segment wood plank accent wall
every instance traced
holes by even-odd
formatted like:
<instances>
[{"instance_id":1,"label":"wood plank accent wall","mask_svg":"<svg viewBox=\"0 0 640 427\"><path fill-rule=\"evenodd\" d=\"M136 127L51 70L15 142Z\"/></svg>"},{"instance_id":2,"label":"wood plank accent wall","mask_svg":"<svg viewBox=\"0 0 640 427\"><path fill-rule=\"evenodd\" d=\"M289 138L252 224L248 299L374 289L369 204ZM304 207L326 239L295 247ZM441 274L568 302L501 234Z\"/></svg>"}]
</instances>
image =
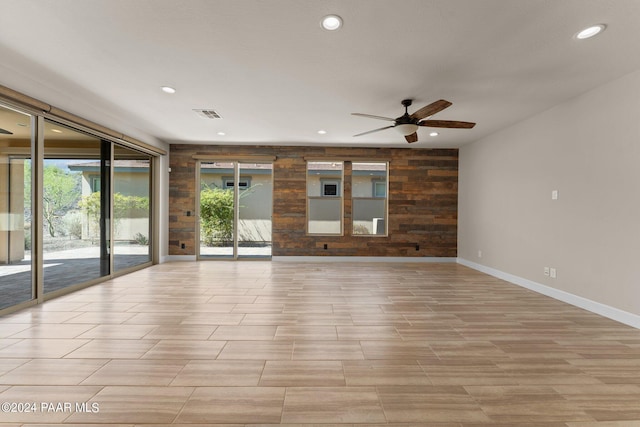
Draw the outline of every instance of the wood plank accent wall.
<instances>
[{"instance_id":1,"label":"wood plank accent wall","mask_svg":"<svg viewBox=\"0 0 640 427\"><path fill-rule=\"evenodd\" d=\"M246 156L275 156L273 172L273 256L377 256L410 257L456 257L457 251L458 149L303 147L275 146L230 146L170 145L170 172L169 255L196 255L196 161L193 156L220 156L221 160ZM344 236L306 236L306 159L345 160L344 196L345 200ZM388 237L351 236L351 168L348 161L369 161L374 160L389 161Z\"/></svg>"}]
</instances>

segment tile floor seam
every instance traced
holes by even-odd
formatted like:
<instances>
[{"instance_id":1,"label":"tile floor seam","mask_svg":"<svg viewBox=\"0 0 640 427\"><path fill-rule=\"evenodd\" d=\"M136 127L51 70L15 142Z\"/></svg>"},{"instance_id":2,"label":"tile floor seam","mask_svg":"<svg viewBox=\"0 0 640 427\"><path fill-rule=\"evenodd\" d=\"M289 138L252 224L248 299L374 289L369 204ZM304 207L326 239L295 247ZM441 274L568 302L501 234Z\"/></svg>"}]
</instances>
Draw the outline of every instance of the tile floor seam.
<instances>
[{"instance_id":1,"label":"tile floor seam","mask_svg":"<svg viewBox=\"0 0 640 427\"><path fill-rule=\"evenodd\" d=\"M192 387L191 393L187 397L181 407L177 412L171 423L171 424L175 424L176 422L182 414L187 404L193 395L196 391L197 387ZM174 380L175 382L175 377Z\"/></svg>"}]
</instances>

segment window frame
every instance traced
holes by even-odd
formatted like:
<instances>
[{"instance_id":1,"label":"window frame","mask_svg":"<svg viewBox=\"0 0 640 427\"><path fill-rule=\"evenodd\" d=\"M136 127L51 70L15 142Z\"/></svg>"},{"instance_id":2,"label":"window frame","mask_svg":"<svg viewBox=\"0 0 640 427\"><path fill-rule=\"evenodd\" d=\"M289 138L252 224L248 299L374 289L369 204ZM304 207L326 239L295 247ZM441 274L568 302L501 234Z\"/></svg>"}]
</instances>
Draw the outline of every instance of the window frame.
<instances>
[{"instance_id":1,"label":"window frame","mask_svg":"<svg viewBox=\"0 0 640 427\"><path fill-rule=\"evenodd\" d=\"M91 193L99 192L100 191L101 181L100 175L93 175L93 174L89 176L89 181Z\"/></svg>"},{"instance_id":2,"label":"window frame","mask_svg":"<svg viewBox=\"0 0 640 427\"><path fill-rule=\"evenodd\" d=\"M389 229L388 225L389 219L389 173L390 165L389 161L363 160L356 160L351 163L352 168L351 217L351 235L355 237L375 238L376 237L389 237ZM384 200L384 212L383 216L384 224L384 232L380 234L374 232L369 234L355 233L356 220L355 219L355 208L358 200L364 200L377 201ZM356 196L354 177L356 168L354 168L354 164L385 164L384 177L378 176L371 177L371 197ZM377 195L376 190L380 184L384 184L384 196Z\"/></svg>"},{"instance_id":3,"label":"window frame","mask_svg":"<svg viewBox=\"0 0 640 427\"><path fill-rule=\"evenodd\" d=\"M306 217L305 221L306 235L313 236L344 236L344 191L344 185L340 185L344 182L345 160L321 159L309 160L306 160L306 205ZM313 200L340 200L339 227L339 232L334 233L324 232L311 232L310 228L311 214L310 216L311 206ZM339 163L341 166L339 170L331 171L336 173L330 177L324 178L319 178L319 196L314 196L310 195L310 176L314 176L310 172L309 166L314 163L327 164L334 164ZM337 195L324 195L324 186L327 184L336 184ZM334 176L339 174L338 179ZM316 173L320 176L320 171Z\"/></svg>"}]
</instances>

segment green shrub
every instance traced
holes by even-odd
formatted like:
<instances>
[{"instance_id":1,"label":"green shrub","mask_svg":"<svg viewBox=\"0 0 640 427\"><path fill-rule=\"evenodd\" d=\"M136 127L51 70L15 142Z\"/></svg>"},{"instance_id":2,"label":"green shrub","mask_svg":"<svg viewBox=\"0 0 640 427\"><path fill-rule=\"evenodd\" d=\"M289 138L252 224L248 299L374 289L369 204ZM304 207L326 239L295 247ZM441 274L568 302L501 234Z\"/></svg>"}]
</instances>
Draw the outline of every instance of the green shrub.
<instances>
[{"instance_id":1,"label":"green shrub","mask_svg":"<svg viewBox=\"0 0 640 427\"><path fill-rule=\"evenodd\" d=\"M232 190L223 190L219 188L204 188L200 194L200 214L202 237L207 246L213 246L217 244L227 244L233 241L234 196Z\"/></svg>"},{"instance_id":2,"label":"green shrub","mask_svg":"<svg viewBox=\"0 0 640 427\"><path fill-rule=\"evenodd\" d=\"M149 197L127 196L118 193L114 193L113 198L113 214L114 234L118 235L118 227L122 219L126 218L130 218L140 214L141 212L146 213L149 208ZM99 230L100 210L100 192L94 192L88 196L84 196L80 202L79 205L83 210L91 219L96 226L96 230Z\"/></svg>"},{"instance_id":3,"label":"green shrub","mask_svg":"<svg viewBox=\"0 0 640 427\"><path fill-rule=\"evenodd\" d=\"M135 243L140 245L147 246L149 243L148 238L142 234L138 232L133 237L133 239Z\"/></svg>"},{"instance_id":4,"label":"green shrub","mask_svg":"<svg viewBox=\"0 0 640 427\"><path fill-rule=\"evenodd\" d=\"M71 213L66 215L66 226L68 234L72 237L78 239L82 239L82 219L77 213L73 214Z\"/></svg>"}]
</instances>

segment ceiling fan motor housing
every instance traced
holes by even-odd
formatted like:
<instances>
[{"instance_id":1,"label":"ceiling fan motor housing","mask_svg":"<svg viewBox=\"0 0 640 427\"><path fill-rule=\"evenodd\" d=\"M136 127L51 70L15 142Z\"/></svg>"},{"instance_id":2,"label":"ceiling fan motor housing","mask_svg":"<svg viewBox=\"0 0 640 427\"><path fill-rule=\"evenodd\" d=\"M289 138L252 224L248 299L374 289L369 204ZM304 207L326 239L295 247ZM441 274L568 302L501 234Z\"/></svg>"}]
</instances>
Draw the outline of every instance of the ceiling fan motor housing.
<instances>
[{"instance_id":1,"label":"ceiling fan motor housing","mask_svg":"<svg viewBox=\"0 0 640 427\"><path fill-rule=\"evenodd\" d=\"M412 119L408 112L408 107L412 105L412 99L405 99L401 101L402 104L405 108L405 113L401 116L397 118L396 119L396 125L407 124L417 124L419 120L419 119Z\"/></svg>"}]
</instances>

